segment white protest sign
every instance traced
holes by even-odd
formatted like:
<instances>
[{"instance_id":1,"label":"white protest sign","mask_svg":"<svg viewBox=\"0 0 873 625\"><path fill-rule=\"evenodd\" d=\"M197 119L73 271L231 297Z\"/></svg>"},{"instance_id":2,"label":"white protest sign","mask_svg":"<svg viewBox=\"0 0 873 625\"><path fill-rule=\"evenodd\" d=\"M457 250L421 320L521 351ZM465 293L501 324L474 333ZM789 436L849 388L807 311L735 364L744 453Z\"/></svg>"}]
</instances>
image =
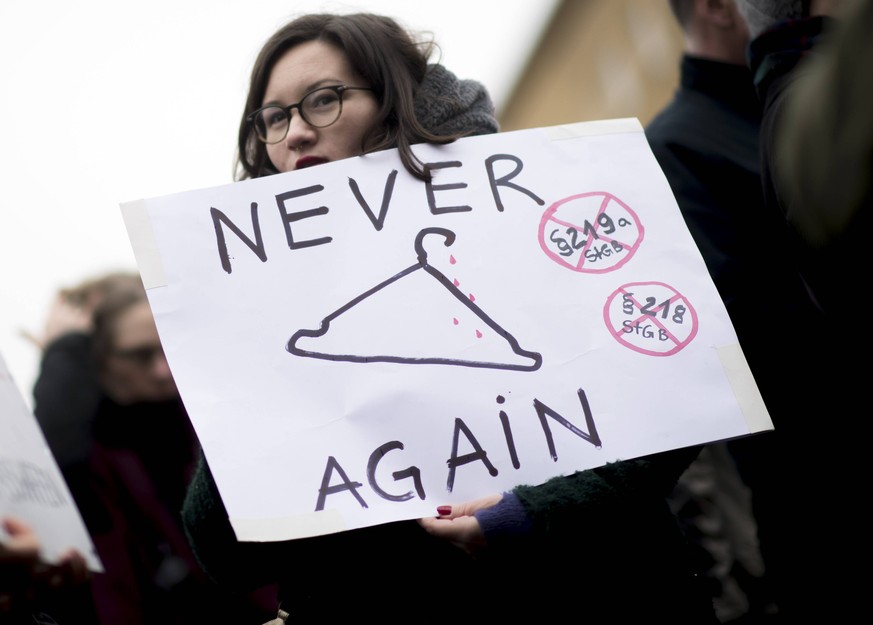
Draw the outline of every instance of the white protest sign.
<instances>
[{"instance_id":1,"label":"white protest sign","mask_svg":"<svg viewBox=\"0 0 873 625\"><path fill-rule=\"evenodd\" d=\"M446 146L415 146L416 153L434 174L432 183L419 182L404 170L395 149L260 179L124 204L122 210L167 356L239 540L281 540L433 515L436 505L462 501L615 461L773 428L726 312L636 119L604 121L467 138Z\"/></svg>"},{"instance_id":2,"label":"white protest sign","mask_svg":"<svg viewBox=\"0 0 873 625\"><path fill-rule=\"evenodd\" d=\"M86 528L58 466L48 447L41 429L9 372L5 362L0 356L0 470L0 516L15 517L27 523L34 531L39 541L42 559L50 563L57 563L63 553L72 548L81 552L90 570L102 572L102 566ZM0 529L0 542L4 542L6 538Z\"/></svg>"}]
</instances>

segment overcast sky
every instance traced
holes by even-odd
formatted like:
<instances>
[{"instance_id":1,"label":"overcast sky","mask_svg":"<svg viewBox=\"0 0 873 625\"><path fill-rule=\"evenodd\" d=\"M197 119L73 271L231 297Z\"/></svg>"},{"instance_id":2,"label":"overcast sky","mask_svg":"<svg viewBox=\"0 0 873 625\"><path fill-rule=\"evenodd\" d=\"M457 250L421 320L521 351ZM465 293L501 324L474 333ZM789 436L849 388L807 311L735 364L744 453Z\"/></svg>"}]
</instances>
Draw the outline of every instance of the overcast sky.
<instances>
[{"instance_id":1,"label":"overcast sky","mask_svg":"<svg viewBox=\"0 0 873 625\"><path fill-rule=\"evenodd\" d=\"M488 87L499 108L553 9L554 1L506 0L444 0L437 4L392 0L333 2L306 0L153 0L144 3L119 0L48 1L4 0L0 2L0 127L3 212L0 227L0 353L29 402L38 364L39 352L19 334L24 330L39 334L56 290L108 270L137 269L118 206L123 202L231 182L236 130L252 62L263 41L291 17L303 12L361 10L391 15L413 30L432 32L442 51L442 62L460 77L478 79Z\"/></svg>"}]
</instances>

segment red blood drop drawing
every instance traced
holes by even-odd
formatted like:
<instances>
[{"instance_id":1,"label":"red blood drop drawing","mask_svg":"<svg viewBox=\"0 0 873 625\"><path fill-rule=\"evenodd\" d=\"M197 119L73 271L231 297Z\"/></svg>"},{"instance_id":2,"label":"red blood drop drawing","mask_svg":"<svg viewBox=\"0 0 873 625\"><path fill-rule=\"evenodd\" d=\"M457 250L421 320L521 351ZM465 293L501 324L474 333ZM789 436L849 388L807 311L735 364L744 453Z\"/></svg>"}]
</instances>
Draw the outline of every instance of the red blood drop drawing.
<instances>
[{"instance_id":1,"label":"red blood drop drawing","mask_svg":"<svg viewBox=\"0 0 873 625\"><path fill-rule=\"evenodd\" d=\"M532 373L542 366L542 354L523 348L511 333L495 321L481 305L473 303L473 294L466 295L443 273L430 263L424 239L448 247L455 242L455 232L436 227L420 230L414 244L417 261L383 281L352 293L346 303L324 316L318 326L297 329L285 345L286 350L295 357L314 358L329 361L367 364L390 363L417 365L440 365L497 369ZM485 325L486 330L475 330L475 338L466 332L450 333L437 331L449 316L457 327L463 318L466 328Z\"/></svg>"}]
</instances>

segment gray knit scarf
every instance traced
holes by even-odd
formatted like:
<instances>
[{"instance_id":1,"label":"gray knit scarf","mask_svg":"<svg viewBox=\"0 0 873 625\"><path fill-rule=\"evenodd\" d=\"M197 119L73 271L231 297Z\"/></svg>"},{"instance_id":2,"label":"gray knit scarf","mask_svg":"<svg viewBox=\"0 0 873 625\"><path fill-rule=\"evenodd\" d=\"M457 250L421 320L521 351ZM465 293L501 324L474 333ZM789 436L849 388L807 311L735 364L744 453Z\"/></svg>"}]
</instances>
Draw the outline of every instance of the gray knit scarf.
<instances>
[{"instance_id":1,"label":"gray knit scarf","mask_svg":"<svg viewBox=\"0 0 873 625\"><path fill-rule=\"evenodd\" d=\"M495 116L494 106L488 93L483 85L473 80L460 80L451 72L439 64L430 64L415 96L414 103L414 113L421 124L429 131L437 135L450 135L460 133L468 135L479 135L499 132L499 126Z\"/></svg>"}]
</instances>

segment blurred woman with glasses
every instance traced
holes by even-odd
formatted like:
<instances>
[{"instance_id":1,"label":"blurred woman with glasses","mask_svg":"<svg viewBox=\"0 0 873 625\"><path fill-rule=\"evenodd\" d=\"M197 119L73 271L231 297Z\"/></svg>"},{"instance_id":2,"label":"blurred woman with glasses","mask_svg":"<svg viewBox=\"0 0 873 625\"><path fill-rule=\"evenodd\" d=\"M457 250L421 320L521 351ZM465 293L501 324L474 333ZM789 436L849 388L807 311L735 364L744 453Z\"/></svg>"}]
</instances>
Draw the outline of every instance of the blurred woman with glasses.
<instances>
[{"instance_id":1,"label":"blurred woman with glasses","mask_svg":"<svg viewBox=\"0 0 873 625\"><path fill-rule=\"evenodd\" d=\"M105 288L93 309L90 338L94 380L98 391L94 413L88 424L90 439L81 470L68 483L106 571L91 576L89 607L99 624L180 624L228 616L234 619L253 619L265 614L259 595L222 591L201 569L186 540L180 513L186 489L195 468L199 444L169 369L142 282L137 274L121 274L112 277L112 288ZM73 407L77 400L72 390L55 381L56 403L65 400ZM77 622L92 623L84 603L78 609Z\"/></svg>"},{"instance_id":2,"label":"blurred woman with glasses","mask_svg":"<svg viewBox=\"0 0 873 625\"><path fill-rule=\"evenodd\" d=\"M188 492L183 513L189 538L206 572L224 583L252 586L278 580L280 588L279 620L343 621L366 618L392 623L481 618L513 622L523 616L548 618L569 608L580 621L597 617L667 619L672 623L713 623L712 605L702 605L681 555L681 538L665 498L696 450L656 471L647 463L620 463L501 496L497 495L448 511L440 518L392 523L289 542L237 543L206 460L202 459ZM253 178L304 168L395 147L408 173L422 181L428 178L412 147L419 143L445 144L465 136L498 132L490 97L479 83L458 79L440 64L428 64L434 46L417 41L392 19L372 14L337 15L305 15L285 25L266 42L255 62L238 135L238 179ZM484 510L498 513L480 517Z\"/></svg>"}]
</instances>

